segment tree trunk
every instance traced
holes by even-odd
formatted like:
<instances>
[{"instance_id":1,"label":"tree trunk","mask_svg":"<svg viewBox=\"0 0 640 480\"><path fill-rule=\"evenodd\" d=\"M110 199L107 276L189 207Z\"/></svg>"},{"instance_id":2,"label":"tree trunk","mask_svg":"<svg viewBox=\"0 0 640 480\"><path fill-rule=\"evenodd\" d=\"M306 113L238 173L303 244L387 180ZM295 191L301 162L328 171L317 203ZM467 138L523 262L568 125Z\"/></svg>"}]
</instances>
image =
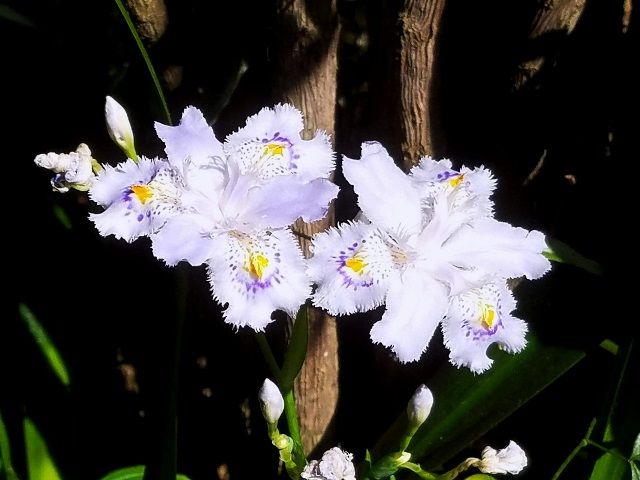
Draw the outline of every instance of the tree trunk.
<instances>
[{"instance_id":1,"label":"tree trunk","mask_svg":"<svg viewBox=\"0 0 640 480\"><path fill-rule=\"evenodd\" d=\"M528 36L533 44L529 57L520 63L514 85L515 90L519 90L541 70L549 53L544 51L544 36L559 33L566 37L572 33L586 5L586 0L548 0L536 13L531 25Z\"/></svg>"},{"instance_id":2,"label":"tree trunk","mask_svg":"<svg viewBox=\"0 0 640 480\"><path fill-rule=\"evenodd\" d=\"M276 29L277 33L275 55L277 85L276 100L292 103L305 114L305 128L303 137L309 138L320 128L333 136L334 132L336 97L337 49L339 27L335 0L327 2L307 2L303 0L290 0L281 4ZM338 346L335 319L325 313L311 307L308 312L310 329L308 353L302 370L296 381L295 391L305 452L310 452L328 435L338 398ZM333 208L324 220L308 224L299 221L294 228L309 236L323 230L333 223ZM301 244L306 255L309 255L309 242L301 238Z\"/></svg>"},{"instance_id":3,"label":"tree trunk","mask_svg":"<svg viewBox=\"0 0 640 480\"><path fill-rule=\"evenodd\" d=\"M437 37L446 0L406 0L404 9L400 14L400 50L399 61L400 83L399 87L400 97L401 145L403 155L403 165L407 169L416 164L421 156L434 153L437 131L437 124L434 120L438 106L434 99L434 73Z\"/></svg>"}]
</instances>

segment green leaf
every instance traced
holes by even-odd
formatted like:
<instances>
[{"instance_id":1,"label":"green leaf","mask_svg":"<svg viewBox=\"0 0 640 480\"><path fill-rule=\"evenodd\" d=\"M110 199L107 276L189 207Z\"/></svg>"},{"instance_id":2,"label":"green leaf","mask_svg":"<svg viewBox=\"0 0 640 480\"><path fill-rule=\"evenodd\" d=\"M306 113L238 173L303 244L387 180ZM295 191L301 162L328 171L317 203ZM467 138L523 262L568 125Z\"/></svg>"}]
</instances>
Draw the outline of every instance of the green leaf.
<instances>
[{"instance_id":1,"label":"green leaf","mask_svg":"<svg viewBox=\"0 0 640 480\"><path fill-rule=\"evenodd\" d=\"M68 387L70 384L70 380L68 372L62 357L42 326L30 309L25 305L20 303L18 307L19 313L32 335L51 368L63 385Z\"/></svg>"},{"instance_id":2,"label":"green leaf","mask_svg":"<svg viewBox=\"0 0 640 480\"><path fill-rule=\"evenodd\" d=\"M640 468L635 462L631 461L630 463L631 471L631 480L640 480Z\"/></svg>"},{"instance_id":3,"label":"green leaf","mask_svg":"<svg viewBox=\"0 0 640 480\"><path fill-rule=\"evenodd\" d=\"M627 470L628 462L619 456L609 453L604 453L596 462L589 478L589 480L626 480L627 476Z\"/></svg>"},{"instance_id":4,"label":"green leaf","mask_svg":"<svg viewBox=\"0 0 640 480\"><path fill-rule=\"evenodd\" d=\"M72 229L72 224L70 219L65 210L59 205L53 205L52 208L53 213L56 218L61 224L64 228L68 230Z\"/></svg>"},{"instance_id":5,"label":"green leaf","mask_svg":"<svg viewBox=\"0 0 640 480\"><path fill-rule=\"evenodd\" d=\"M25 16L17 12L9 6L0 3L0 18L4 19L9 21L23 26L28 27L34 28L35 26L33 22Z\"/></svg>"},{"instance_id":6,"label":"green leaf","mask_svg":"<svg viewBox=\"0 0 640 480\"><path fill-rule=\"evenodd\" d=\"M141 465L137 466L134 466L122 468L111 472L105 476L99 480L139 480L143 479L145 467ZM178 480L189 480L187 476L178 474L176 478Z\"/></svg>"},{"instance_id":7,"label":"green leaf","mask_svg":"<svg viewBox=\"0 0 640 480\"><path fill-rule=\"evenodd\" d=\"M603 271L602 267L596 262L585 257L568 245L556 239L546 237L546 242L549 249L542 253L550 260L575 266L581 268L586 271L593 274L601 275Z\"/></svg>"},{"instance_id":8,"label":"green leaf","mask_svg":"<svg viewBox=\"0 0 640 480\"><path fill-rule=\"evenodd\" d=\"M639 433L636 438L634 442L631 454L631 460L636 461L640 461L640 433Z\"/></svg>"},{"instance_id":9,"label":"green leaf","mask_svg":"<svg viewBox=\"0 0 640 480\"><path fill-rule=\"evenodd\" d=\"M1 415L0 416L0 473L5 475L6 480L18 480L12 465L10 444L7 431Z\"/></svg>"},{"instance_id":10,"label":"green leaf","mask_svg":"<svg viewBox=\"0 0 640 480\"><path fill-rule=\"evenodd\" d=\"M496 480L495 477L485 474L475 474L465 478L465 480Z\"/></svg>"},{"instance_id":11,"label":"green leaf","mask_svg":"<svg viewBox=\"0 0 640 480\"><path fill-rule=\"evenodd\" d=\"M121 0L114 0L133 37L136 44L143 58L149 72L164 113L166 121L171 125L172 123L171 117L165 97L159 80L153 65L146 49L135 27L127 10Z\"/></svg>"},{"instance_id":12,"label":"green leaf","mask_svg":"<svg viewBox=\"0 0 640 480\"><path fill-rule=\"evenodd\" d=\"M29 418L25 418L23 422L28 476L29 480L61 480L61 477L50 455L45 441L33 422Z\"/></svg>"},{"instance_id":13,"label":"green leaf","mask_svg":"<svg viewBox=\"0 0 640 480\"><path fill-rule=\"evenodd\" d=\"M305 359L307 350L309 329L308 324L308 307L305 303L299 310L296 317L288 347L284 358L283 365L280 376L280 387L283 392L289 391L293 386L294 381L301 369Z\"/></svg>"},{"instance_id":14,"label":"green leaf","mask_svg":"<svg viewBox=\"0 0 640 480\"><path fill-rule=\"evenodd\" d=\"M508 355L503 352L496 352L494 366L485 374L475 375L466 370L460 370L448 364L438 370L429 385L434 394L435 402L430 416L415 435L409 449L415 459L428 458L423 467L429 470L448 460L476 439L480 437L571 368L586 355L583 351L544 345L531 334L525 351L515 355ZM402 415L398 421L402 423Z\"/></svg>"}]
</instances>

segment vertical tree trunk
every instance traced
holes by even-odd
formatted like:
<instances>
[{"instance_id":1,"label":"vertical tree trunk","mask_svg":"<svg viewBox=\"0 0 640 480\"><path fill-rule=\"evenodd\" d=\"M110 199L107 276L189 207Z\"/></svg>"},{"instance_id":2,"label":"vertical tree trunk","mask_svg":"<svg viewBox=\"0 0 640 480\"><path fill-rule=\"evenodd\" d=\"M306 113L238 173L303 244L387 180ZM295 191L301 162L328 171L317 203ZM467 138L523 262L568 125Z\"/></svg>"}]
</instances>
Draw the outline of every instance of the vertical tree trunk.
<instances>
[{"instance_id":1,"label":"vertical tree trunk","mask_svg":"<svg viewBox=\"0 0 640 480\"><path fill-rule=\"evenodd\" d=\"M399 86L400 98L401 146L404 159L404 167L408 169L416 163L422 155L433 154L437 131L437 124L434 120L437 106L433 85L437 37L446 0L406 0L404 8L400 15L400 43L399 62L400 82Z\"/></svg>"},{"instance_id":2,"label":"vertical tree trunk","mask_svg":"<svg viewBox=\"0 0 640 480\"><path fill-rule=\"evenodd\" d=\"M562 33L568 36L572 33L577 23L585 8L586 0L548 0L545 4L540 7L536 13L532 21L528 37L535 44L536 41L543 38L545 34ZM529 57L521 62L514 83L515 90L518 90L525 86L527 82L539 72L544 65L545 57L551 52L544 52L541 48L535 49Z\"/></svg>"},{"instance_id":3,"label":"vertical tree trunk","mask_svg":"<svg viewBox=\"0 0 640 480\"><path fill-rule=\"evenodd\" d=\"M321 2L307 2L303 0L289 0L281 4L276 29L277 34L275 54L277 85L276 98L293 104L305 114L305 135L309 139L318 128L334 135L336 95L338 25L336 0ZM310 336L307 358L294 387L300 415L301 430L305 451L312 451L327 433L333 417L338 397L338 377L337 332L334 318L312 307L309 311ZM326 228L333 223L333 209L324 220L308 224L299 221L294 228L307 235L311 235ZM308 240L300 239L306 256L309 252Z\"/></svg>"}]
</instances>

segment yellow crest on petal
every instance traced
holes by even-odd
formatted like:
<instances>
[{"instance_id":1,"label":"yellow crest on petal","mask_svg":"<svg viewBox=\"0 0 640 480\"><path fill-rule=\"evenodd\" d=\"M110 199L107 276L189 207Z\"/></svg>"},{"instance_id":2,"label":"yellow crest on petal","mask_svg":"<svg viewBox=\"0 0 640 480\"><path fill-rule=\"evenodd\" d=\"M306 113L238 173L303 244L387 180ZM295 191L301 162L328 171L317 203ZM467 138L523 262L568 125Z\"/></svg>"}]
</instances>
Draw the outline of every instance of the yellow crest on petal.
<instances>
[{"instance_id":1,"label":"yellow crest on petal","mask_svg":"<svg viewBox=\"0 0 640 480\"><path fill-rule=\"evenodd\" d=\"M152 188L147 185L132 185L130 188L132 192L140 202L141 204L145 204L148 201L153 197L153 192Z\"/></svg>"},{"instance_id":2,"label":"yellow crest on petal","mask_svg":"<svg viewBox=\"0 0 640 480\"><path fill-rule=\"evenodd\" d=\"M268 144L264 146L263 155L264 156L282 156L286 147L281 144L277 143L268 143Z\"/></svg>"},{"instance_id":3,"label":"yellow crest on petal","mask_svg":"<svg viewBox=\"0 0 640 480\"><path fill-rule=\"evenodd\" d=\"M251 253L248 256L244 269L251 275L255 278L262 280L265 270L268 266L269 262L268 258L261 254Z\"/></svg>"},{"instance_id":4,"label":"yellow crest on petal","mask_svg":"<svg viewBox=\"0 0 640 480\"><path fill-rule=\"evenodd\" d=\"M351 269L355 273L359 275L363 275L363 269L368 265L359 255L355 255L345 260L345 266Z\"/></svg>"}]
</instances>

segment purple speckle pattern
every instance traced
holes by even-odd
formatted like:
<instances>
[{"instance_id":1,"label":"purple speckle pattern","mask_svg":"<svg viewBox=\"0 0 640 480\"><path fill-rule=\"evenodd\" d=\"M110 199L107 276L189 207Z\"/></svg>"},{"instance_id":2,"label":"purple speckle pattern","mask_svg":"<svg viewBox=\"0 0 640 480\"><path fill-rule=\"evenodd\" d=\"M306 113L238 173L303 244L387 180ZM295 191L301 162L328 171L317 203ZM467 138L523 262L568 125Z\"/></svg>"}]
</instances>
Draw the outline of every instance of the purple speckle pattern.
<instances>
[{"instance_id":1,"label":"purple speckle pattern","mask_svg":"<svg viewBox=\"0 0 640 480\"><path fill-rule=\"evenodd\" d=\"M266 136L261 140L263 144L267 144L273 142L282 143L290 153L289 158L289 169L293 170L297 169L297 164L293 161L300 158L299 154L295 153L294 145L289 138L281 135L279 131L277 131L269 138Z\"/></svg>"},{"instance_id":2,"label":"purple speckle pattern","mask_svg":"<svg viewBox=\"0 0 640 480\"><path fill-rule=\"evenodd\" d=\"M337 270L342 278L342 285L347 288L352 288L355 292L360 287L370 287L374 284L373 280L358 279L353 277L349 272L353 272L346 264L347 261L354 256L366 241L364 240L354 242L345 249L340 251L338 255L332 257L337 266Z\"/></svg>"},{"instance_id":3,"label":"purple speckle pattern","mask_svg":"<svg viewBox=\"0 0 640 480\"><path fill-rule=\"evenodd\" d=\"M465 302L461 309L463 319L461 324L462 328L465 332L465 336L475 341L488 340L497 333L499 329L503 328L502 320L502 309L499 296L496 300L494 311L495 311L496 320L492 328L486 328L481 323L481 309L470 302Z\"/></svg>"},{"instance_id":4,"label":"purple speckle pattern","mask_svg":"<svg viewBox=\"0 0 640 480\"><path fill-rule=\"evenodd\" d=\"M439 182L444 182L454 177L456 177L460 175L460 173L456 171L452 170L447 170L445 171L437 174L436 179Z\"/></svg>"}]
</instances>

